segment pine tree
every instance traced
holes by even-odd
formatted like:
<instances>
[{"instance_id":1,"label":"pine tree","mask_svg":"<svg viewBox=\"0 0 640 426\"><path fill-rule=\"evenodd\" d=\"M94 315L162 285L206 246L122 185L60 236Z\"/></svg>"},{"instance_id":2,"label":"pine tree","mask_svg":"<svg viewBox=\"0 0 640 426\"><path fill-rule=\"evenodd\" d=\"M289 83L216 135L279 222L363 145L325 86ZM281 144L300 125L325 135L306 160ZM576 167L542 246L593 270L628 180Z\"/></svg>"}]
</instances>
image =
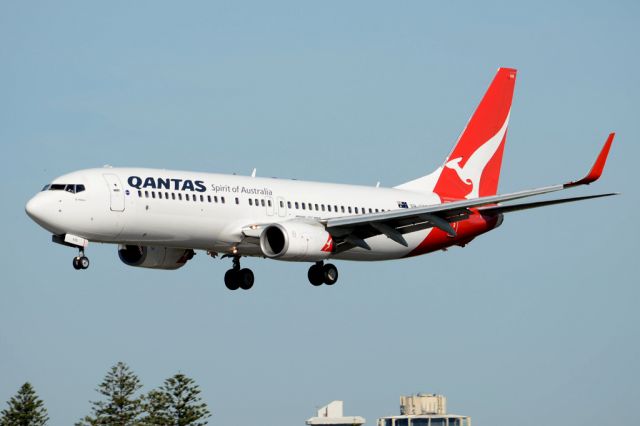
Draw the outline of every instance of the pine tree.
<instances>
[{"instance_id":1,"label":"pine tree","mask_svg":"<svg viewBox=\"0 0 640 426\"><path fill-rule=\"evenodd\" d=\"M165 380L163 385L159 389L153 390L145 397L145 410L147 414L143 419L143 424L151 426L203 426L209 423L205 420L211 416L206 404L204 403L199 395L201 392L194 380L182 374L178 373L172 377Z\"/></svg>"},{"instance_id":2,"label":"pine tree","mask_svg":"<svg viewBox=\"0 0 640 426\"><path fill-rule=\"evenodd\" d=\"M15 396L8 401L9 408L4 410L0 414L0 426L44 426L49 419L42 400L39 399L30 383L27 382L22 385Z\"/></svg>"},{"instance_id":3,"label":"pine tree","mask_svg":"<svg viewBox=\"0 0 640 426\"><path fill-rule=\"evenodd\" d=\"M107 374L105 378L96 391L106 398L102 401L91 401L93 414L85 417L75 426L89 426L98 425L121 426L131 426L140 424L140 419L142 412L142 398L135 395L142 386L139 379L129 368L124 362L118 362Z\"/></svg>"}]
</instances>

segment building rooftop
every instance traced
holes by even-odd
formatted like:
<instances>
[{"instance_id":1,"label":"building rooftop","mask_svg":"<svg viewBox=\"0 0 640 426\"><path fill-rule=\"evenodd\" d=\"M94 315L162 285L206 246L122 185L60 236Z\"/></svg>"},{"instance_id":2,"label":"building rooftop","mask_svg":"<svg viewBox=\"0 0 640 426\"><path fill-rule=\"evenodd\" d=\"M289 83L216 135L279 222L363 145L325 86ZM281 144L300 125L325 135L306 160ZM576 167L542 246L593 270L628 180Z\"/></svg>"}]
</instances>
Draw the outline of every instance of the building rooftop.
<instances>
[{"instance_id":1,"label":"building rooftop","mask_svg":"<svg viewBox=\"0 0 640 426\"><path fill-rule=\"evenodd\" d=\"M311 426L316 425L349 426L359 426L364 424L366 420L362 417L358 416L343 416L343 401L336 400L320 408L317 412L317 416L309 418L306 422L306 424Z\"/></svg>"}]
</instances>

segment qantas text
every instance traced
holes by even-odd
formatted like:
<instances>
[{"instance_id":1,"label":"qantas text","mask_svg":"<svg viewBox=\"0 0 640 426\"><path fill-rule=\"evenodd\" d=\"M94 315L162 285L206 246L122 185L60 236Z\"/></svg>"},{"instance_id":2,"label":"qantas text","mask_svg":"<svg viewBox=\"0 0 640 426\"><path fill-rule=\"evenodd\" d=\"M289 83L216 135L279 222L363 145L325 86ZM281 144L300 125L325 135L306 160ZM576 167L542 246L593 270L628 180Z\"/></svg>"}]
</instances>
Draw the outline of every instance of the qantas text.
<instances>
[{"instance_id":1,"label":"qantas text","mask_svg":"<svg viewBox=\"0 0 640 426\"><path fill-rule=\"evenodd\" d=\"M174 190L205 192L206 188L203 181L199 180L192 181L188 179L166 178L158 178L150 177L142 178L138 176L130 176L128 179L128 184L132 187L138 189L144 188Z\"/></svg>"}]
</instances>

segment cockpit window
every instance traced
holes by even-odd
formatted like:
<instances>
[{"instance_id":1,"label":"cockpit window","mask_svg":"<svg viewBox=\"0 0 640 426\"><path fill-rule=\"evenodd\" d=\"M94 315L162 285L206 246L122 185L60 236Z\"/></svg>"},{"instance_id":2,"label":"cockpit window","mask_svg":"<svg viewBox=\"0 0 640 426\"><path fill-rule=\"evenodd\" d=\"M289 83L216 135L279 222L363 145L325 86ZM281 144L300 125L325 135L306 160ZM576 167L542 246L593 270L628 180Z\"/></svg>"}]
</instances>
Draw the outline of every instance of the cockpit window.
<instances>
[{"instance_id":1,"label":"cockpit window","mask_svg":"<svg viewBox=\"0 0 640 426\"><path fill-rule=\"evenodd\" d=\"M76 185L74 184L49 184L51 185L46 185L43 189L43 191L48 190L64 190L71 193L77 193L81 192L85 190L85 186L81 184Z\"/></svg>"}]
</instances>

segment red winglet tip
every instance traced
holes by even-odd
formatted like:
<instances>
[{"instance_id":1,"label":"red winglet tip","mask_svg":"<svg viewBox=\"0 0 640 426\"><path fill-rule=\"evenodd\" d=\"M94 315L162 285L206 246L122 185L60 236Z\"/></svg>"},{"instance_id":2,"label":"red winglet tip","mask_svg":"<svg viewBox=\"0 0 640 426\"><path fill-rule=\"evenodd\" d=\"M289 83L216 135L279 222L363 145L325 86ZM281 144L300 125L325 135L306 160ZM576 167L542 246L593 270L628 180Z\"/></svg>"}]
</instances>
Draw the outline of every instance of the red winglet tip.
<instances>
[{"instance_id":1,"label":"red winglet tip","mask_svg":"<svg viewBox=\"0 0 640 426\"><path fill-rule=\"evenodd\" d=\"M613 140L615 136L615 132L609 133L609 135L605 143L592 167L587 175L578 181L572 182L566 184L567 187L580 185L589 184L599 179L602 174Z\"/></svg>"}]
</instances>

